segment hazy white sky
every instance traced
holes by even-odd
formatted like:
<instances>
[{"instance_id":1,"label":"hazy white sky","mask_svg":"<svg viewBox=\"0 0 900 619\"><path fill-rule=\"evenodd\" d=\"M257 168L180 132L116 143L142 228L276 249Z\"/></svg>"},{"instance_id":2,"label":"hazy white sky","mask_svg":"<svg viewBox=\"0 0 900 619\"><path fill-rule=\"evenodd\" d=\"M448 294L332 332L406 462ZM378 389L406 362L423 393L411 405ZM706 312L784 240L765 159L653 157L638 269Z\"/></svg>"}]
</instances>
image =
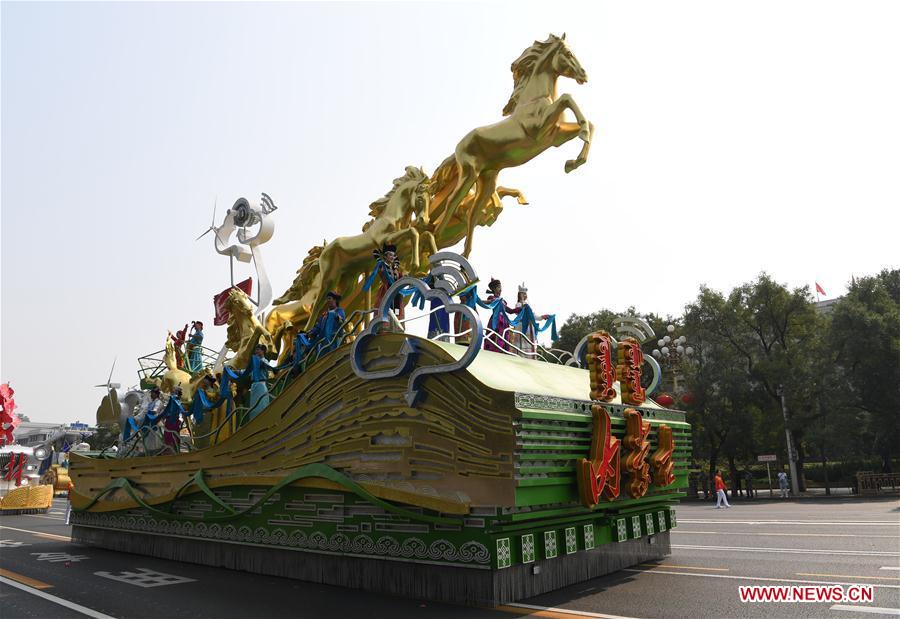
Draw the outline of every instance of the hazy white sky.
<instances>
[{"instance_id":1,"label":"hazy white sky","mask_svg":"<svg viewBox=\"0 0 900 619\"><path fill-rule=\"evenodd\" d=\"M513 86L509 65L532 41L562 32L591 78L585 86L561 79L559 91L571 93L597 129L589 164L566 176L562 164L580 148L574 142L500 176L500 184L522 188L532 205L509 204L494 228L478 229L473 261L481 276L503 278L511 301L516 283L526 280L535 310L565 316L605 307L678 314L702 283L725 290L767 271L794 287L820 282L832 297L843 293L849 277L898 266L897 236L900 158L900 2L671 2L658 2L581 3L370 3L354 4L2 3L2 381L11 381L21 411L36 421L93 421L111 361L119 356L114 381L136 383L136 357L161 348L167 331L196 318L211 324L211 296L228 284L227 260L213 252L211 239L192 241L208 225L215 196L221 208L267 191L279 205L276 234L264 250L276 296L286 289L311 244L360 231L369 203L384 194L406 165L422 165L430 174L471 128L498 121ZM207 327L207 342L217 347L224 339L224 327Z\"/></svg>"}]
</instances>

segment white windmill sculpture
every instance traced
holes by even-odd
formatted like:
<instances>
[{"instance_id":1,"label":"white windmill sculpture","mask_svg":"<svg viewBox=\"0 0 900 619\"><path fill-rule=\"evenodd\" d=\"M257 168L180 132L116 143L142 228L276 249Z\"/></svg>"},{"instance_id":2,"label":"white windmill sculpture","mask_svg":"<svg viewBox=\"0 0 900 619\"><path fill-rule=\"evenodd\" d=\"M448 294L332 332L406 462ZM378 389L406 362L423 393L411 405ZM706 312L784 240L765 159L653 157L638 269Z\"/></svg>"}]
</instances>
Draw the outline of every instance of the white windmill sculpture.
<instances>
[{"instance_id":1,"label":"white windmill sculpture","mask_svg":"<svg viewBox=\"0 0 900 619\"><path fill-rule=\"evenodd\" d=\"M263 192L259 202L250 202L247 198L240 197L227 212L223 224L215 226L216 206L214 206L212 221L208 229L196 239L198 240L210 232L214 232L214 245L216 252L229 257L231 287L235 285L234 276L234 259L246 263L253 262L257 277L257 299L249 299L256 307L258 317L262 315L272 301L272 287L266 272L262 256L261 246L273 237L275 225L274 218L270 215L278 208L269 195ZM236 241L232 242L232 235Z\"/></svg>"}]
</instances>

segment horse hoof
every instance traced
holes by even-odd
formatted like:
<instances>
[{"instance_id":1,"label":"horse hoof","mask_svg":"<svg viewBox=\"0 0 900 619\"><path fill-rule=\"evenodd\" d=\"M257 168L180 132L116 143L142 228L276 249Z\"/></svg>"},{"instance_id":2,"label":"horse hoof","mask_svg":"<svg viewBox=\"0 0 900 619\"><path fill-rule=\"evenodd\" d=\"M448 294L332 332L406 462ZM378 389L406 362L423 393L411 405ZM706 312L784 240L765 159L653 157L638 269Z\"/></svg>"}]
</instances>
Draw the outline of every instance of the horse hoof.
<instances>
[{"instance_id":1,"label":"horse hoof","mask_svg":"<svg viewBox=\"0 0 900 619\"><path fill-rule=\"evenodd\" d=\"M581 164L581 162L574 160L568 160L565 164L564 169L567 174L578 168Z\"/></svg>"}]
</instances>

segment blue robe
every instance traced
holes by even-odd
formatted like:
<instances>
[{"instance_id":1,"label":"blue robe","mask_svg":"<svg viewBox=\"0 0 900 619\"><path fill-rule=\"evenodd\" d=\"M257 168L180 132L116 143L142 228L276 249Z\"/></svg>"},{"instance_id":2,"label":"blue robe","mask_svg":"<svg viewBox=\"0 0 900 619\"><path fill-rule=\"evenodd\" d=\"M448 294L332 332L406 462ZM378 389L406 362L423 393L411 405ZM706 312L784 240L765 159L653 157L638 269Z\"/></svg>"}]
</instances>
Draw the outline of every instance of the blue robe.
<instances>
[{"instance_id":1,"label":"blue robe","mask_svg":"<svg viewBox=\"0 0 900 619\"><path fill-rule=\"evenodd\" d=\"M188 364L188 371L192 373L199 372L202 368L202 350L201 346L204 339L203 332L198 330L188 340L189 347Z\"/></svg>"},{"instance_id":2,"label":"blue robe","mask_svg":"<svg viewBox=\"0 0 900 619\"><path fill-rule=\"evenodd\" d=\"M338 307L322 314L308 335L308 339L314 344L318 346L318 351L320 356L335 349L342 343L341 338L337 337L340 328L346 319L346 316L343 308Z\"/></svg>"}]
</instances>

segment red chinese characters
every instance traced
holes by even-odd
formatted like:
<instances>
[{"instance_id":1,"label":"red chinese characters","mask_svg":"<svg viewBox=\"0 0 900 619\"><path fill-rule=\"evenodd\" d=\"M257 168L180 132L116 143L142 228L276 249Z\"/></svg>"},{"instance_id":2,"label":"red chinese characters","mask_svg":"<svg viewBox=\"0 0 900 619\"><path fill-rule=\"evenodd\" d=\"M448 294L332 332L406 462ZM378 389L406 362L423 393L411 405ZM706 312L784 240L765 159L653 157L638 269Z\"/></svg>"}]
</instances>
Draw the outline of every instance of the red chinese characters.
<instances>
[{"instance_id":1,"label":"red chinese characters","mask_svg":"<svg viewBox=\"0 0 900 619\"><path fill-rule=\"evenodd\" d=\"M626 422L626 434L623 441L624 447L628 451L625 460L625 468L629 476L628 493L631 498L640 498L646 494L651 480L650 473L650 466L646 460L651 446L647 439L650 432L650 422L644 421L642 415L636 409L625 409L624 414Z\"/></svg>"},{"instance_id":2,"label":"red chinese characters","mask_svg":"<svg viewBox=\"0 0 900 619\"><path fill-rule=\"evenodd\" d=\"M656 486L663 487L671 484L675 481L673 456L675 445L672 430L667 424L660 424L657 430L657 448L651 457L650 461L653 478L653 482Z\"/></svg>"},{"instance_id":3,"label":"red chinese characters","mask_svg":"<svg viewBox=\"0 0 900 619\"><path fill-rule=\"evenodd\" d=\"M645 389L641 385L641 369L644 359L640 344L635 338L626 338L618 343L618 360L617 373L619 377L623 404L642 405L646 399Z\"/></svg>"},{"instance_id":4,"label":"red chinese characters","mask_svg":"<svg viewBox=\"0 0 900 619\"><path fill-rule=\"evenodd\" d=\"M580 497L585 507L591 509L598 504L601 496L611 501L619 496L620 474L620 453L621 441L612 435L610 413L602 406L592 405L593 427L592 439L589 459L581 459L577 467L577 478Z\"/></svg>"},{"instance_id":5,"label":"red chinese characters","mask_svg":"<svg viewBox=\"0 0 900 619\"><path fill-rule=\"evenodd\" d=\"M614 383L616 379L616 369L612 357L612 339L606 331L599 331L590 335L587 344L587 364L589 372L591 390L590 395L592 399L609 402L615 398L616 394Z\"/></svg>"}]
</instances>

